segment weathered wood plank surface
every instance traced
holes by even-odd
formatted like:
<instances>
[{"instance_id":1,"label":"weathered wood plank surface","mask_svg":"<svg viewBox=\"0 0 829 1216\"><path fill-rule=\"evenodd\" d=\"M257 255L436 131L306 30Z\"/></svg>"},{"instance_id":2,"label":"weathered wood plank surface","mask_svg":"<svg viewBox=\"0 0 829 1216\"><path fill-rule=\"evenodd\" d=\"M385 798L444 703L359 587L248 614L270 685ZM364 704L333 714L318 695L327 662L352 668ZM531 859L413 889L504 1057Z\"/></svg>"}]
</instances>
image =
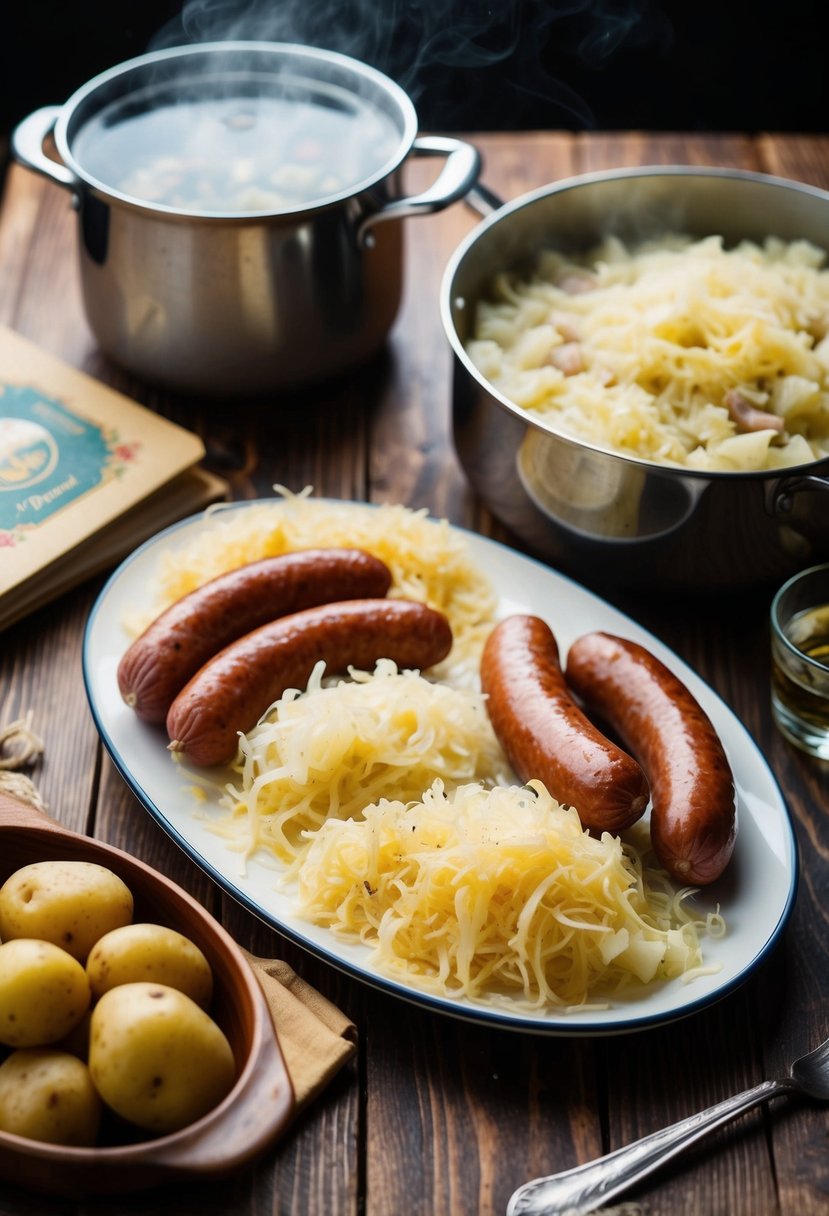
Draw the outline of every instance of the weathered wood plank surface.
<instances>
[{"instance_id":1,"label":"weathered wood plank surface","mask_svg":"<svg viewBox=\"0 0 829 1216\"><path fill-rule=\"evenodd\" d=\"M101 751L82 688L80 658L84 621L102 581L95 580L0 636L0 723L31 710L48 749L38 780L52 812L66 824L125 846L175 878L221 916L240 942L259 953L282 956L354 1018L360 1029L359 1058L300 1120L273 1155L236 1179L80 1206L13 1192L0 1193L0 1216L156 1212L161 1216L215 1216L225 1212L325 1216L488 1216L503 1212L512 1189L524 1180L580 1162L774 1074L829 1032L829 779L827 769L794 753L772 727L768 706L768 594L738 596L692 605L627 595L616 600L679 652L729 703L758 742L789 799L802 853L802 881L793 920L778 951L744 987L713 1008L682 1023L617 1039L552 1040L492 1031L442 1018L373 992L300 952L221 895L143 812ZM266 495L276 482L339 498L407 502L499 539L510 539L468 489L451 444L450 362L437 307L440 276L453 249L478 220L467 206L407 224L406 296L387 353L348 381L291 402L244 404L231 410L161 396L102 360L83 319L73 248L75 218L66 195L17 168L9 172L0 224L0 322L205 435L211 467L228 478L237 499ZM816 1216L829 1210L826 1111L792 1104L753 1114L686 1161L652 1179L635 1197L649 1216L705 1213ZM829 187L829 138L629 134L539 134L474 136L485 156L484 182L505 200L568 174L639 163L699 163L756 168ZM413 183L431 171L420 163L411 170Z\"/></svg>"}]
</instances>

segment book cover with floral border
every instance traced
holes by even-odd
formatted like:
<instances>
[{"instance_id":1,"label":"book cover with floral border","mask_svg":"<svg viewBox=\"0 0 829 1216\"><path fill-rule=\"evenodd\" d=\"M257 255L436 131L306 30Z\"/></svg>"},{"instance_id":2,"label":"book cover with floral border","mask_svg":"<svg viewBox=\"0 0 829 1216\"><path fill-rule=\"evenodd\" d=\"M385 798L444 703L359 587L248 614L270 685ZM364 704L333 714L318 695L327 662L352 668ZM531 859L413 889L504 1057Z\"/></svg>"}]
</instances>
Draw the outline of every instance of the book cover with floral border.
<instances>
[{"instance_id":1,"label":"book cover with floral border","mask_svg":"<svg viewBox=\"0 0 829 1216\"><path fill-rule=\"evenodd\" d=\"M8 329L0 327L0 597L38 573L45 575L52 564L136 507L202 458L205 450L200 438L42 350Z\"/></svg>"}]
</instances>

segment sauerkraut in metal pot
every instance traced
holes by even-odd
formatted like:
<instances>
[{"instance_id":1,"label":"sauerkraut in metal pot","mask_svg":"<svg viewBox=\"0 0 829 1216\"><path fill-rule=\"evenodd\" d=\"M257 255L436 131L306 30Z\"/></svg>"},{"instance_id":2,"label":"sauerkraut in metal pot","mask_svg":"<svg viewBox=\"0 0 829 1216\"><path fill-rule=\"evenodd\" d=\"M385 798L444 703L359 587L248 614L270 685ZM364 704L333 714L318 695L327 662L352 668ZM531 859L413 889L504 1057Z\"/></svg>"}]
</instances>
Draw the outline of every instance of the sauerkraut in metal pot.
<instances>
[{"instance_id":1,"label":"sauerkraut in metal pot","mask_svg":"<svg viewBox=\"0 0 829 1216\"><path fill-rule=\"evenodd\" d=\"M727 249L717 235L699 240L673 234L632 248L612 237L579 262L553 251L543 252L529 277L504 272L495 279L487 298L478 303L474 333L466 348L474 364L502 395L558 430L624 455L706 471L751 471L799 465L829 455L829 280L824 252L805 240L788 243L770 237L762 246L748 241Z\"/></svg>"}]
</instances>

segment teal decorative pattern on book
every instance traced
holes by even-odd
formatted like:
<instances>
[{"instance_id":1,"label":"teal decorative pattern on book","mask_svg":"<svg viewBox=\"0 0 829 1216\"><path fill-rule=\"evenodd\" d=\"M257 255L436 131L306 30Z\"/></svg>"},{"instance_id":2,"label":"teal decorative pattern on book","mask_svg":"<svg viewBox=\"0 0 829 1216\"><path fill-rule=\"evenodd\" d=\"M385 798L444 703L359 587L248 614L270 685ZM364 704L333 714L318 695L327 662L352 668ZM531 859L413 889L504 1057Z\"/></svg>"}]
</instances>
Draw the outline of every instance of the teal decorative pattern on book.
<instances>
[{"instance_id":1,"label":"teal decorative pattern on book","mask_svg":"<svg viewBox=\"0 0 829 1216\"><path fill-rule=\"evenodd\" d=\"M65 506L117 475L135 454L135 445L117 445L117 435L75 413L64 404L30 387L6 386L0 395L0 531L15 535L43 523Z\"/></svg>"}]
</instances>

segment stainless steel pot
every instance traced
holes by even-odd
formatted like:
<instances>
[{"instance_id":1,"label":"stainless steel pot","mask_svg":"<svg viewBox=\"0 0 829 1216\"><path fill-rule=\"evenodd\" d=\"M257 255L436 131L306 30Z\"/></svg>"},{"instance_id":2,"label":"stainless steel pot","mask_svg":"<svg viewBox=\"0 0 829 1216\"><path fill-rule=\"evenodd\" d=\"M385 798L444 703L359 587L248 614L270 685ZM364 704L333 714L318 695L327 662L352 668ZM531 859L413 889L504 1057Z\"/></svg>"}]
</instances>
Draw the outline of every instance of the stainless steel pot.
<instances>
[{"instance_id":1,"label":"stainless steel pot","mask_svg":"<svg viewBox=\"0 0 829 1216\"><path fill-rule=\"evenodd\" d=\"M188 46L149 54L114 67L85 84L62 106L39 109L21 122L11 137L15 158L71 191L77 208L82 292L89 323L101 347L117 362L143 378L182 391L222 395L274 391L337 374L362 362L382 345L398 310L402 278L401 218L438 211L464 196L477 177L480 157L471 145L455 139L417 137L417 117L409 97L384 75L357 61L331 52L283 43L225 42ZM302 97L327 108L367 107L392 125L395 143L388 155L355 185L295 208L208 214L144 200L123 192L116 183L90 171L81 137L102 114L142 112L181 98L252 97L258 91L283 98ZM403 192L401 170L409 157L444 157L446 162L432 188L408 198ZM53 136L60 164L43 151L49 135Z\"/></svg>"},{"instance_id":2,"label":"stainless steel pot","mask_svg":"<svg viewBox=\"0 0 829 1216\"><path fill-rule=\"evenodd\" d=\"M829 251L829 192L757 173L676 166L635 168L569 178L505 204L479 186L468 197L486 217L457 250L446 269L441 290L441 320L454 353L453 425L456 450L473 487L496 516L534 552L593 582L640 588L685 589L740 588L772 581L829 555L829 458L783 472L711 473L659 466L571 438L512 403L488 382L466 354L477 303L498 271L528 269L543 246L584 253L609 233L630 241L673 231L700 237L720 233L727 243L776 235L785 240L804 238Z\"/></svg>"}]
</instances>

